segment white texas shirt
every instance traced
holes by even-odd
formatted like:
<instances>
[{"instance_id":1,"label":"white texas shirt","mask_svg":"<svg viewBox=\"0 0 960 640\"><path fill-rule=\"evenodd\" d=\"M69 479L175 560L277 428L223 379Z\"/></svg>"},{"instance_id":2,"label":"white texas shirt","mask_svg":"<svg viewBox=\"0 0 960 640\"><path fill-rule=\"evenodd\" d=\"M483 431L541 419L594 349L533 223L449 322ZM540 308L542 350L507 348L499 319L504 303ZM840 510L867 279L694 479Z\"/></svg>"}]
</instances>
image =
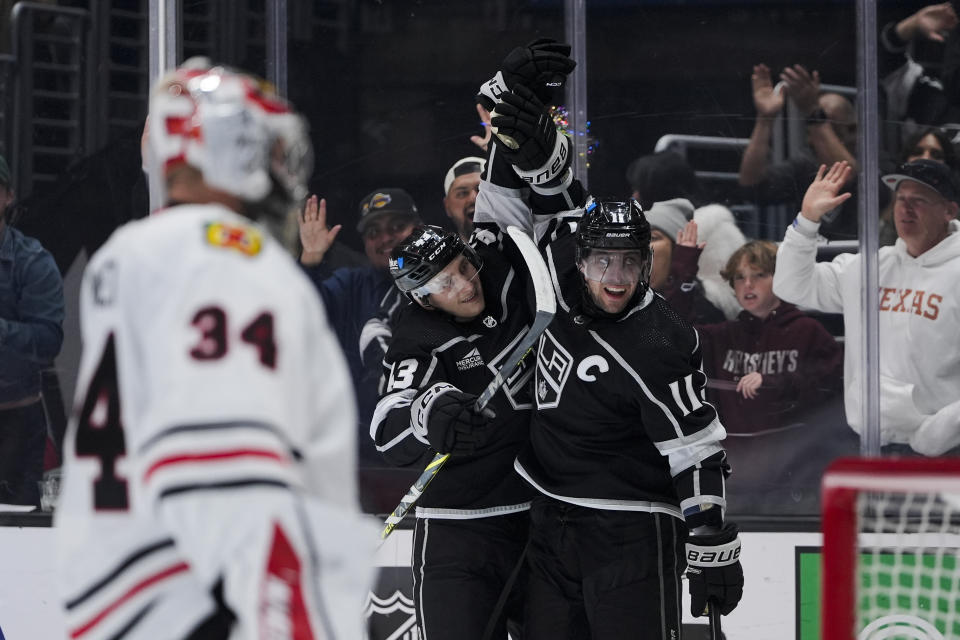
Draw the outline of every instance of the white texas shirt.
<instances>
[{"instance_id":1,"label":"white texas shirt","mask_svg":"<svg viewBox=\"0 0 960 640\"><path fill-rule=\"evenodd\" d=\"M960 405L946 409L960 400L960 342L957 335L960 322L960 222L950 221L949 235L936 246L916 258L909 255L902 240L879 250L879 317L881 396L881 434L883 442L909 442L924 420L943 410L955 415L956 444L960 444ZM860 279L861 263L859 254L841 254L828 263L815 263L817 224L799 217L795 227L789 227L778 253L773 291L781 298L799 305L844 315L845 333L845 406L848 423L857 431L861 430L859 395L862 357L860 343Z\"/></svg>"}]
</instances>

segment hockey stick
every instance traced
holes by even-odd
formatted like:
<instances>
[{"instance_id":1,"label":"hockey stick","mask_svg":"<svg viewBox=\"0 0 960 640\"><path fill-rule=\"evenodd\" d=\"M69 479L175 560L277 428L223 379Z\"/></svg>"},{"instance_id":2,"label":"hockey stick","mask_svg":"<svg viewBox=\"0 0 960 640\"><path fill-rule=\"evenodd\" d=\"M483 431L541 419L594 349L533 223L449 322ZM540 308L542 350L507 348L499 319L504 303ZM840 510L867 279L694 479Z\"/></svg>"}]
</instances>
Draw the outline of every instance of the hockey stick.
<instances>
[{"instance_id":1,"label":"hockey stick","mask_svg":"<svg viewBox=\"0 0 960 640\"><path fill-rule=\"evenodd\" d=\"M708 611L710 627L711 640L723 640L724 637L721 628L721 615L719 607L716 602L711 600L708 606Z\"/></svg>"},{"instance_id":2,"label":"hockey stick","mask_svg":"<svg viewBox=\"0 0 960 640\"><path fill-rule=\"evenodd\" d=\"M521 363L550 323L556 311L556 302L548 269L532 239L518 227L508 226L507 232L519 249L532 279L536 304L536 314L531 327L506 358L499 371L478 398L475 405L476 412L481 412L489 403L495 394ZM448 459L450 454L437 453L408 491L399 504L386 520L381 536L381 541L386 539L394 529L402 520Z\"/></svg>"}]
</instances>

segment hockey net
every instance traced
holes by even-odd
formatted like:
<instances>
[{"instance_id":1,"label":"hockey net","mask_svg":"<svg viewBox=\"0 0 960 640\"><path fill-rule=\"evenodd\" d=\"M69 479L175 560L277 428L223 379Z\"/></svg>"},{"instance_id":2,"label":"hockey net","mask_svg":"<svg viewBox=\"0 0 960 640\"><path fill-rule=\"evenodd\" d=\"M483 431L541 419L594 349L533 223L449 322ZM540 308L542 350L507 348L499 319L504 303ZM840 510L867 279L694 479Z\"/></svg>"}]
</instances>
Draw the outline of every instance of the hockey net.
<instances>
[{"instance_id":1,"label":"hockey net","mask_svg":"<svg viewBox=\"0 0 960 640\"><path fill-rule=\"evenodd\" d=\"M960 458L844 458L832 463L823 478L823 539L821 625L823 640L938 640L960 637L960 571L957 560L960 555Z\"/></svg>"}]
</instances>

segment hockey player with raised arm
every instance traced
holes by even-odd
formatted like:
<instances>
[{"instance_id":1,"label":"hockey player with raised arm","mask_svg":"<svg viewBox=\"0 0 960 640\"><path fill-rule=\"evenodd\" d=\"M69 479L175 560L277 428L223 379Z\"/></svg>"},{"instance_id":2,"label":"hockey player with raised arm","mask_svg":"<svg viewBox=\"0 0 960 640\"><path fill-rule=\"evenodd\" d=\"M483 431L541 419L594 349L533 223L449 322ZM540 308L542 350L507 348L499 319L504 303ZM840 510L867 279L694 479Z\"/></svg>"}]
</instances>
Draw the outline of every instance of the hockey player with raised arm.
<instances>
[{"instance_id":1,"label":"hockey player with raised arm","mask_svg":"<svg viewBox=\"0 0 960 640\"><path fill-rule=\"evenodd\" d=\"M304 120L262 80L196 59L163 77L151 91L145 163L163 210L120 228L90 260L81 287L82 354L74 413L65 440L64 484L56 512L59 585L69 637L80 640L123 638L127 640L356 639L363 635L362 603L371 582L375 529L358 514L353 406L346 366L315 290L271 232L303 197L312 159Z\"/></svg>"},{"instance_id":2,"label":"hockey player with raised arm","mask_svg":"<svg viewBox=\"0 0 960 640\"><path fill-rule=\"evenodd\" d=\"M533 491L513 471L512 462L529 437L533 357L528 355L494 395L484 411L478 412L475 402L531 328L534 318L532 283L524 257L504 225L474 232L469 245L458 234L421 226L392 251L390 268L396 284L413 302L399 319L384 363L385 387L371 423L371 434L385 459L393 464L423 469L437 453L452 455L416 503L412 559L416 615L420 638L468 640L505 639L507 619L516 638L516 624L522 623L524 579L523 557L528 535L528 510ZM555 77L561 82L574 63L568 58L569 48L542 41L510 52L500 75L522 75L548 93ZM475 211L480 214L494 193L512 209L528 211L522 198L525 188L509 165L490 158L480 188ZM548 65L542 73L536 71L538 63Z\"/></svg>"},{"instance_id":3,"label":"hockey player with raised arm","mask_svg":"<svg viewBox=\"0 0 960 640\"><path fill-rule=\"evenodd\" d=\"M525 639L681 638L681 575L687 569L694 616L704 615L710 606L727 615L741 599L743 581L737 526L724 520L724 480L730 470L721 443L726 433L713 407L704 400L705 384L697 332L648 286L651 261L650 228L637 201L588 201L571 174L569 140L557 131L539 98L520 83L501 95L492 117L496 150L532 188L535 213L564 210L537 220L536 227L555 288L558 312L538 344L531 443L517 458L515 469L538 493L531 506L530 571ZM485 210L497 216L501 209L493 205ZM478 228L487 219L477 211Z\"/></svg>"}]
</instances>

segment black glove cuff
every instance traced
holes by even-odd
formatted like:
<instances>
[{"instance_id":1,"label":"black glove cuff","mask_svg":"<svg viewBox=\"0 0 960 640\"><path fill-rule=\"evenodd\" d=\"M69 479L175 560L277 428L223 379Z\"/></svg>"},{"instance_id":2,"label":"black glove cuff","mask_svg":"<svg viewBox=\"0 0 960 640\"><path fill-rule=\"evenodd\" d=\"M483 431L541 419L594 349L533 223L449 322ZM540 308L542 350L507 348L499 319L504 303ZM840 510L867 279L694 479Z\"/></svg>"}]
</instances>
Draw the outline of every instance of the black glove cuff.
<instances>
[{"instance_id":1,"label":"black glove cuff","mask_svg":"<svg viewBox=\"0 0 960 640\"><path fill-rule=\"evenodd\" d=\"M516 172L504 152L510 152L497 136L492 136L488 150L487 160L482 178L491 184L508 189L525 189L527 185Z\"/></svg>"},{"instance_id":2,"label":"black glove cuff","mask_svg":"<svg viewBox=\"0 0 960 640\"><path fill-rule=\"evenodd\" d=\"M571 160L571 140L565 135L557 134L550 155L541 167L530 170L526 170L514 167L518 175L526 182L534 187L546 187L559 182L557 178L562 178L565 170L569 167Z\"/></svg>"}]
</instances>

